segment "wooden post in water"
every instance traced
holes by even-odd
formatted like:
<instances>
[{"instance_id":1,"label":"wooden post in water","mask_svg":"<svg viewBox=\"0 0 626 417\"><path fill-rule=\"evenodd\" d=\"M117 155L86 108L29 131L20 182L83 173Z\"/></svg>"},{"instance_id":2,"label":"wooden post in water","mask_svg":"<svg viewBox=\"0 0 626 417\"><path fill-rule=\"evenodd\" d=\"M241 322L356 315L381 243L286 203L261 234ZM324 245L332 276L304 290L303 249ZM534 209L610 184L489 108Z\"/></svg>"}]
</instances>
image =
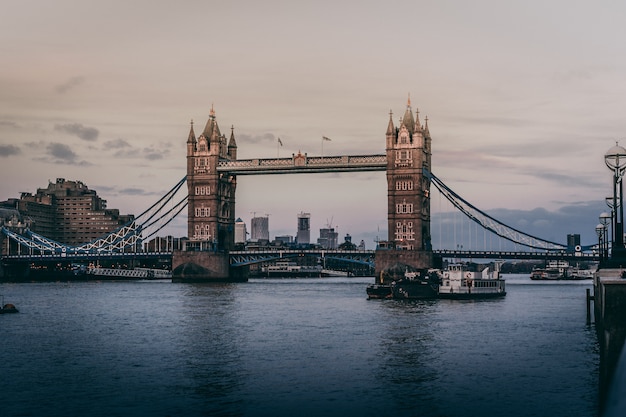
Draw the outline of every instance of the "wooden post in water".
<instances>
[{"instance_id":1,"label":"wooden post in water","mask_svg":"<svg viewBox=\"0 0 626 417\"><path fill-rule=\"evenodd\" d=\"M591 306L591 301L594 300L594 297L590 295L590 290L588 287L586 290L586 314L587 312L586 319L586 323L587 325L591 324L591 309L590 304Z\"/></svg>"}]
</instances>

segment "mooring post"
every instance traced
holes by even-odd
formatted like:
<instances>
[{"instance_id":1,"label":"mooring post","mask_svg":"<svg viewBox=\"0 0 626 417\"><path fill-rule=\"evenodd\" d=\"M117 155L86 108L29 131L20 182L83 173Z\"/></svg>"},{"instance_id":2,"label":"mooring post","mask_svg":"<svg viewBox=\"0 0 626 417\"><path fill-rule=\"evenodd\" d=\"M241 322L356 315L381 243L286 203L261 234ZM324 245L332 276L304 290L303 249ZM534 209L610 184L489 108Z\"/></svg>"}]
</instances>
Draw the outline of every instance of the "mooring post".
<instances>
[{"instance_id":1,"label":"mooring post","mask_svg":"<svg viewBox=\"0 0 626 417\"><path fill-rule=\"evenodd\" d=\"M594 300L594 297L590 295L590 290L588 287L586 290L586 314L587 312L586 319L586 323L587 325L591 324L591 301Z\"/></svg>"}]
</instances>

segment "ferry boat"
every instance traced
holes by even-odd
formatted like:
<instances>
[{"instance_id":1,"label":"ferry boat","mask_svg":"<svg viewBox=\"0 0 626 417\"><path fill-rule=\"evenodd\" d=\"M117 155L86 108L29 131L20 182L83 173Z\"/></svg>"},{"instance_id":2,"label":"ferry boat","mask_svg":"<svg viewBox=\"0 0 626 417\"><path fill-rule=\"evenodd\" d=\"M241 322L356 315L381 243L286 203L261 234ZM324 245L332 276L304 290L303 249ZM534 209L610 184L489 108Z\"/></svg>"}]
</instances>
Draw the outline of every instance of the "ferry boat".
<instances>
[{"instance_id":1,"label":"ferry boat","mask_svg":"<svg viewBox=\"0 0 626 417\"><path fill-rule=\"evenodd\" d=\"M538 267L534 268L531 272L530 278L533 280L556 280L569 279L571 275L571 267L567 261L552 260L547 262L544 268Z\"/></svg>"},{"instance_id":2,"label":"ferry boat","mask_svg":"<svg viewBox=\"0 0 626 417\"><path fill-rule=\"evenodd\" d=\"M295 262L291 261L279 261L274 264L262 268L262 274L268 277L321 277L323 272L322 267L318 265L314 266L307 266L299 265Z\"/></svg>"},{"instance_id":3,"label":"ferry boat","mask_svg":"<svg viewBox=\"0 0 626 417\"><path fill-rule=\"evenodd\" d=\"M438 288L438 297L445 299L477 299L502 297L506 295L505 285L505 281L501 278L498 263L493 271L488 267L480 271L471 271L465 266L461 264L450 264L448 268L441 273L441 282Z\"/></svg>"},{"instance_id":4,"label":"ferry boat","mask_svg":"<svg viewBox=\"0 0 626 417\"><path fill-rule=\"evenodd\" d=\"M555 260L547 262L545 268L537 267L533 268L530 275L530 280L578 280L593 279L594 269L583 269L578 265L575 267L570 266L567 261L560 261Z\"/></svg>"}]
</instances>

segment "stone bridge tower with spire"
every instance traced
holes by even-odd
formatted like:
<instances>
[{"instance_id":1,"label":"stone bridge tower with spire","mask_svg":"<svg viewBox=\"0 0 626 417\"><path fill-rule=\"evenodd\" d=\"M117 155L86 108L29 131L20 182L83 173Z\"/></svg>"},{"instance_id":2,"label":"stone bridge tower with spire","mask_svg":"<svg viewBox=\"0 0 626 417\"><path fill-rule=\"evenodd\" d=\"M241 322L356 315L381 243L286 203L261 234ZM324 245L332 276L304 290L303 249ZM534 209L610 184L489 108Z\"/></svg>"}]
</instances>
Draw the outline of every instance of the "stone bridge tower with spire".
<instances>
[{"instance_id":1,"label":"stone bridge tower with spire","mask_svg":"<svg viewBox=\"0 0 626 417\"><path fill-rule=\"evenodd\" d=\"M217 280L237 280L237 274L229 270L228 252L234 244L235 202L236 177L227 173L220 173L217 169L219 160L237 160L237 147L232 126L229 140L221 133L212 107L204 129L200 135L196 137L192 120L187 142L188 229L188 241L185 250L174 253L172 266L174 279L187 280L202 280L206 279Z\"/></svg>"},{"instance_id":2,"label":"stone bridge tower with spire","mask_svg":"<svg viewBox=\"0 0 626 417\"><path fill-rule=\"evenodd\" d=\"M430 226L430 179L424 175L423 169L431 170L431 140L427 117L424 126L420 123L418 110L413 114L409 97L404 114L395 127L391 111L386 133L386 139L388 203L388 240L380 244L376 256L376 276L383 280L381 273L399 264L419 269L433 267L433 259Z\"/></svg>"}]
</instances>

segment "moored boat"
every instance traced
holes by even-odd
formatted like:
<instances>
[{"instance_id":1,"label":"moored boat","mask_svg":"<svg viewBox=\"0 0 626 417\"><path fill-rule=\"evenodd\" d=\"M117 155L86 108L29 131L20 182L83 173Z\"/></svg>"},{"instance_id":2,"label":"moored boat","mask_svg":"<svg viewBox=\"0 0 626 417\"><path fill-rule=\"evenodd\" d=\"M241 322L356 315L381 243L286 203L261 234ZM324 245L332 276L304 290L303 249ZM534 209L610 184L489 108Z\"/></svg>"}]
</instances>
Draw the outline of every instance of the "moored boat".
<instances>
[{"instance_id":1,"label":"moored boat","mask_svg":"<svg viewBox=\"0 0 626 417\"><path fill-rule=\"evenodd\" d=\"M267 277L321 277L323 274L323 268L319 265L314 266L300 265L292 261L277 261L274 265L270 265L262 268L262 274Z\"/></svg>"},{"instance_id":2,"label":"moored boat","mask_svg":"<svg viewBox=\"0 0 626 417\"><path fill-rule=\"evenodd\" d=\"M438 277L437 270L423 270L421 271L405 272L404 278L392 282L390 286L391 287L392 297L398 299L437 299Z\"/></svg>"},{"instance_id":3,"label":"moored boat","mask_svg":"<svg viewBox=\"0 0 626 417\"><path fill-rule=\"evenodd\" d=\"M501 278L498 263L493 271L488 267L480 271L470 271L465 265L459 264L451 264L441 275L441 282L438 289L438 297L445 299L474 299L502 297L506 295L505 284L505 280Z\"/></svg>"},{"instance_id":4,"label":"moored boat","mask_svg":"<svg viewBox=\"0 0 626 417\"><path fill-rule=\"evenodd\" d=\"M1 294L0 297L0 314L4 314L15 313L19 312L15 305L10 303L4 304L4 298Z\"/></svg>"},{"instance_id":5,"label":"moored boat","mask_svg":"<svg viewBox=\"0 0 626 417\"><path fill-rule=\"evenodd\" d=\"M372 284L367 286L366 290L367 296L368 294L368 299L384 299L393 298L391 287L389 284Z\"/></svg>"}]
</instances>

